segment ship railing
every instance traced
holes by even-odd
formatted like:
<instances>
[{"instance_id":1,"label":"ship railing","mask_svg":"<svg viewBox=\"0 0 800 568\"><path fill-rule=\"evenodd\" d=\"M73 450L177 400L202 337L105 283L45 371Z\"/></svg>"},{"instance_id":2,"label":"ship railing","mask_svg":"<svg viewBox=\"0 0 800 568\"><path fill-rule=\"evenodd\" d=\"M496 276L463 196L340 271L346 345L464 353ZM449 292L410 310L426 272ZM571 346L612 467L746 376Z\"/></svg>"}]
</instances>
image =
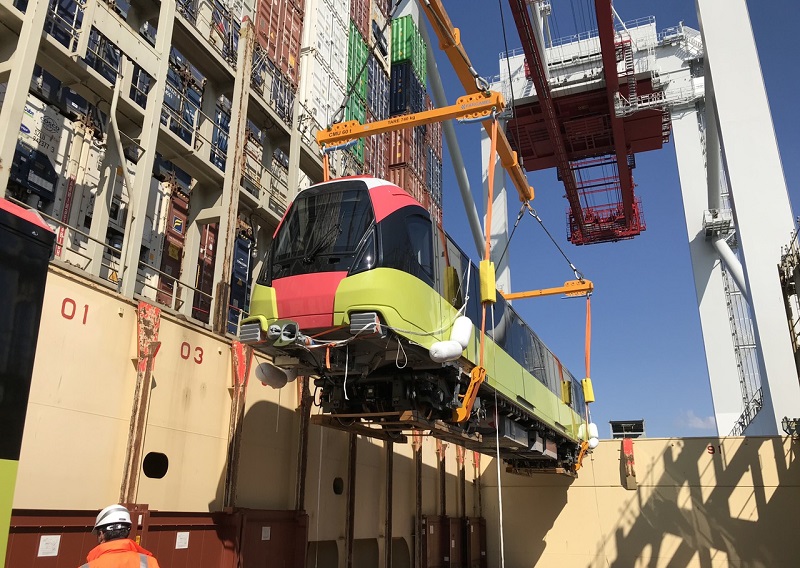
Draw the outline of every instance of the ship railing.
<instances>
[{"instance_id":1,"label":"ship railing","mask_svg":"<svg viewBox=\"0 0 800 568\"><path fill-rule=\"evenodd\" d=\"M115 246L93 237L89 234L58 219L35 209L26 203L7 195L7 199L27 209L36 210L56 234L56 238L53 246L53 260L63 263L68 269L76 269L110 283L116 287L119 283L121 269L119 263L120 250ZM103 253L99 262L93 265L93 256L81 248L81 244L89 241L102 248Z\"/></svg>"},{"instance_id":2,"label":"ship railing","mask_svg":"<svg viewBox=\"0 0 800 568\"><path fill-rule=\"evenodd\" d=\"M230 334L238 337L238 332L242 320L250 316L250 312L239 307L229 303L228 308L227 327L226 331Z\"/></svg>"},{"instance_id":3,"label":"ship railing","mask_svg":"<svg viewBox=\"0 0 800 568\"><path fill-rule=\"evenodd\" d=\"M53 260L60 266L68 270L85 273L110 284L115 288L119 288L121 271L120 262L120 250L115 246L104 242L56 218L37 210L39 214L55 232L56 238L53 247ZM195 300L200 299L210 304L213 300L213 296L170 275L140 260L137 267L136 278L136 294L145 300L153 301L176 312L181 312L186 302L184 290L193 292ZM86 250L82 249L81 244L89 241L102 248L103 253L99 262L94 264L93 256ZM36 210L26 203L7 195L5 198L26 209ZM195 309L207 314L207 310Z\"/></svg>"},{"instance_id":4,"label":"ship railing","mask_svg":"<svg viewBox=\"0 0 800 568\"><path fill-rule=\"evenodd\" d=\"M186 295L184 291L192 291L195 304L199 298L210 305L213 300L213 296L200 289L180 281L178 277L166 273L140 259L136 276L137 288L137 293L142 299L154 302L176 312L181 312L186 304ZM196 307L192 309L208 314L207 310ZM203 318L195 318L207 323Z\"/></svg>"},{"instance_id":5,"label":"ship railing","mask_svg":"<svg viewBox=\"0 0 800 568\"><path fill-rule=\"evenodd\" d=\"M208 121L227 138L229 134L210 117L199 109L195 109L192 123L188 122L179 112L164 104L162 108L162 124L171 132L177 136L192 149L195 153L199 153L205 146L209 148L208 160L215 156L225 157L227 152L222 150L218 144L201 132L203 124ZM225 170L212 160L211 160L220 170ZM165 115L167 120L164 124ZM218 140L222 139L221 135Z\"/></svg>"}]
</instances>

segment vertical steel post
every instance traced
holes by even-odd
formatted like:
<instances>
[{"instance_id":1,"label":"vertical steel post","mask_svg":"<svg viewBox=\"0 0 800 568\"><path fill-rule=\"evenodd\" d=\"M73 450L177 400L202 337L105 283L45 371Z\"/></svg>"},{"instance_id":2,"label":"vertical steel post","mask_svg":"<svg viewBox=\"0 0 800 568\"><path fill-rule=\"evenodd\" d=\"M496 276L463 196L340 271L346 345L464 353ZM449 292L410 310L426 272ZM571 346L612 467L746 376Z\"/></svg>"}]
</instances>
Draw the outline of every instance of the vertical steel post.
<instances>
[{"instance_id":1,"label":"vertical steel post","mask_svg":"<svg viewBox=\"0 0 800 568\"><path fill-rule=\"evenodd\" d=\"M120 292L128 298L133 298L136 291L136 278L141 248L141 243L147 217L147 207L160 127L161 116L164 100L175 19L176 7L175 2L160 2L155 50L159 58L158 67L153 86L148 94L139 141L142 153L135 167L135 174L130 191L134 198L134 205L131 209L130 222L125 228L126 246L125 257L120 259L120 266L127 266L131 273L130 277L122 276ZM92 230L96 224L105 226L102 218L93 218ZM118 156L120 166L125 170L127 163L124 156ZM112 197L110 195L105 198L110 206ZM102 234L98 236L102 241L106 235ZM97 252L102 259L102 249ZM105 231L98 226L98 230Z\"/></svg>"},{"instance_id":2,"label":"vertical steel post","mask_svg":"<svg viewBox=\"0 0 800 568\"><path fill-rule=\"evenodd\" d=\"M352 432L349 436L348 463L348 498L346 515L345 538L345 568L354 568L353 563L354 520L355 512L356 471L357 459L357 435Z\"/></svg>"},{"instance_id":3,"label":"vertical steel post","mask_svg":"<svg viewBox=\"0 0 800 568\"><path fill-rule=\"evenodd\" d=\"M422 542L423 540L422 507L422 466L423 462L422 443L422 436L420 432L414 430L412 441L414 452L415 480L415 557L414 568L420 568L424 567Z\"/></svg>"},{"instance_id":4,"label":"vertical steel post","mask_svg":"<svg viewBox=\"0 0 800 568\"><path fill-rule=\"evenodd\" d=\"M442 517L447 515L446 493L446 460L445 462L447 444L438 439L436 441L438 461L439 489L439 513Z\"/></svg>"},{"instance_id":5,"label":"vertical steel post","mask_svg":"<svg viewBox=\"0 0 800 568\"><path fill-rule=\"evenodd\" d=\"M392 538L393 496L393 464L394 450L392 441L387 441L385 446L386 456L386 493L385 497L386 501L385 534L385 543L384 554L385 558L384 565L385 568L392 568Z\"/></svg>"},{"instance_id":6,"label":"vertical steel post","mask_svg":"<svg viewBox=\"0 0 800 568\"><path fill-rule=\"evenodd\" d=\"M308 448L310 417L312 398L309 391L309 377L297 377L298 398L299 402L298 410L300 413L300 426L298 450L297 465L298 463L295 505L295 510L300 511L305 511L305 488L307 475L308 459Z\"/></svg>"},{"instance_id":7,"label":"vertical steel post","mask_svg":"<svg viewBox=\"0 0 800 568\"><path fill-rule=\"evenodd\" d=\"M456 455L458 467L459 481L459 505L457 513L464 517L467 517L466 508L466 487L465 464L465 449L461 446L456 446Z\"/></svg>"},{"instance_id":8,"label":"vertical steel post","mask_svg":"<svg viewBox=\"0 0 800 568\"><path fill-rule=\"evenodd\" d=\"M160 325L160 309L140 300L137 312L137 334L138 338L137 377L127 445L125 464L119 498L120 503L135 503L137 498L139 475L142 458L150 398L154 360L160 347L158 336Z\"/></svg>"},{"instance_id":9,"label":"vertical steel post","mask_svg":"<svg viewBox=\"0 0 800 568\"><path fill-rule=\"evenodd\" d=\"M16 48L10 62L10 72L7 82L7 88L0 112L0 131L7 133L0 140L0 198L5 197L19 130L28 93L31 78L38 53L49 2L45 0L30 0L28 4Z\"/></svg>"},{"instance_id":10,"label":"vertical steel post","mask_svg":"<svg viewBox=\"0 0 800 568\"><path fill-rule=\"evenodd\" d=\"M480 464L480 458L481 454L477 451L473 451L473 476L474 480L473 484L474 490L474 495L473 514L479 517L483 517L482 504L481 479Z\"/></svg>"},{"instance_id":11,"label":"vertical steel post","mask_svg":"<svg viewBox=\"0 0 800 568\"><path fill-rule=\"evenodd\" d=\"M251 85L251 76L255 37L254 27L248 17L242 21L238 46L237 65L231 104L231 118L229 132L229 146L226 158L226 170L223 184L221 202L225 212L220 216L219 235L221 242L215 262L214 273L217 279L211 310L213 314L213 328L216 333L222 334L226 333L234 246L239 204L240 182L243 170L244 152L246 141L247 114Z\"/></svg>"}]
</instances>

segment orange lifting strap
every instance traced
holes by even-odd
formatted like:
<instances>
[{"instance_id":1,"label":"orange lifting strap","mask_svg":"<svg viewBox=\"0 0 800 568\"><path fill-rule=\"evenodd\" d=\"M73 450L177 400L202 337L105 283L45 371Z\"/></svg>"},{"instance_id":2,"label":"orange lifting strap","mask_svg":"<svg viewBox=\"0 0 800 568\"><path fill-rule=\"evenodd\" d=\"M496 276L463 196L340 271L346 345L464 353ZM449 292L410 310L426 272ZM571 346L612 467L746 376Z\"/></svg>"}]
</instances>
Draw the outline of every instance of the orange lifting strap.
<instances>
[{"instance_id":1,"label":"orange lifting strap","mask_svg":"<svg viewBox=\"0 0 800 568\"><path fill-rule=\"evenodd\" d=\"M486 371L484 365L485 357L486 316L487 304L494 303L492 299L482 299L481 331L479 349L479 365L472 370L470 383L464 396L460 407L454 410L453 419L459 423L466 421L471 414L480 386L485 379ZM485 243L484 260L481 265L490 265L491 245L491 232L494 174L494 162L497 150L498 124L496 118L492 118L491 143L488 176L488 194L485 233ZM482 294L485 287L485 274L480 274Z\"/></svg>"}]
</instances>

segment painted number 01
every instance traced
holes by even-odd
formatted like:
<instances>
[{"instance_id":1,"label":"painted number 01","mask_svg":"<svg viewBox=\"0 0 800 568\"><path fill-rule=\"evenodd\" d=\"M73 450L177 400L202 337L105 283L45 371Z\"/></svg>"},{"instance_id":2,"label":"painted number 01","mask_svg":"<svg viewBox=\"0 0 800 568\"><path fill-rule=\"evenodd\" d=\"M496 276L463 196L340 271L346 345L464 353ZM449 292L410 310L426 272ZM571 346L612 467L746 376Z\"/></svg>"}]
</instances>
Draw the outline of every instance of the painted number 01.
<instances>
[{"instance_id":1,"label":"painted number 01","mask_svg":"<svg viewBox=\"0 0 800 568\"><path fill-rule=\"evenodd\" d=\"M67 297L62 301L61 312L62 317L68 320L73 320L78 312L77 303L72 299ZM81 324L85 325L87 322L89 304L85 304L82 309L83 313Z\"/></svg>"},{"instance_id":2,"label":"painted number 01","mask_svg":"<svg viewBox=\"0 0 800 568\"><path fill-rule=\"evenodd\" d=\"M191 345L187 342L182 342L181 347L180 354L182 359L187 360L192 356L192 350ZM194 357L191 359L197 364L202 364L203 360L203 349L200 347L194 347Z\"/></svg>"}]
</instances>

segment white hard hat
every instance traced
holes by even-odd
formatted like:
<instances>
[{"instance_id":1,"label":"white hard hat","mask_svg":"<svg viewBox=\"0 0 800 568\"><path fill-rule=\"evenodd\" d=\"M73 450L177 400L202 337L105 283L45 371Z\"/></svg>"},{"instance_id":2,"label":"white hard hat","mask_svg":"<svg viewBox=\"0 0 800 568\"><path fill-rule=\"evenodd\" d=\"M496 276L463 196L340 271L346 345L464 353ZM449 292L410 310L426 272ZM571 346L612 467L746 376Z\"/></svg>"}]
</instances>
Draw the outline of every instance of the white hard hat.
<instances>
[{"instance_id":1,"label":"white hard hat","mask_svg":"<svg viewBox=\"0 0 800 568\"><path fill-rule=\"evenodd\" d=\"M123 524L132 525L129 511L123 505L115 504L105 508L97 515L94 527L94 529L104 526L115 524Z\"/></svg>"}]
</instances>

